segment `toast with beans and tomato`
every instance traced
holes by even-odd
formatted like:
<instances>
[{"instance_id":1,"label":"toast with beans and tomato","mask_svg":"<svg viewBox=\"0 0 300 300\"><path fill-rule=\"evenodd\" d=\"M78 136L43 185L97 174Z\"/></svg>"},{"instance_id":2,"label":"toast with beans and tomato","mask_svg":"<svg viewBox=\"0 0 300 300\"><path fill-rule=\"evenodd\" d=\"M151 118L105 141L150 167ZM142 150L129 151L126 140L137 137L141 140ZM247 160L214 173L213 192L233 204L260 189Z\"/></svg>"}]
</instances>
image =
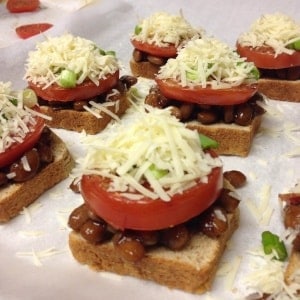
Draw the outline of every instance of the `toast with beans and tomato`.
<instances>
[{"instance_id":1,"label":"toast with beans and tomato","mask_svg":"<svg viewBox=\"0 0 300 300\"><path fill-rule=\"evenodd\" d=\"M32 90L28 89L18 92L11 91L11 84L0 82L0 121L1 119L0 144L0 223L6 222L19 214L23 209L32 203L47 190L67 177L75 164L72 157L63 141L45 125L44 116L40 111L37 105L37 98L35 94Z\"/></svg>"},{"instance_id":2,"label":"toast with beans and tomato","mask_svg":"<svg viewBox=\"0 0 300 300\"><path fill-rule=\"evenodd\" d=\"M130 40L134 48L130 62L131 73L135 76L140 77L144 77L152 80L159 71L160 66L164 65L169 58L176 57L178 49L179 49L188 41L192 39L199 38L204 34L204 30L200 28L198 29L192 27L182 15L174 15L163 12L157 12L152 15L140 21L136 26Z\"/></svg>"},{"instance_id":3,"label":"toast with beans and tomato","mask_svg":"<svg viewBox=\"0 0 300 300\"><path fill-rule=\"evenodd\" d=\"M285 228L291 232L290 234L292 242L291 249L288 260L288 263L285 274L285 280L288 284L292 284L294 282L300 284L300 181L288 192L279 194L279 199L283 205L283 220Z\"/></svg>"},{"instance_id":4,"label":"toast with beans and tomato","mask_svg":"<svg viewBox=\"0 0 300 300\"><path fill-rule=\"evenodd\" d=\"M240 171L231 171L223 172L223 163L213 149L216 142L187 128L172 115L169 109L159 109L148 106L146 112L143 108L129 126L116 128L102 141L90 137L82 143L87 145L87 155L78 161L73 187L78 186L84 202L70 214L68 224L72 230L69 236L69 246L75 259L97 271L107 271L122 275L128 275L192 293L202 293L210 289L220 260L226 247L226 243L239 225L239 205L240 199L235 189L246 183L246 177Z\"/></svg>"},{"instance_id":5,"label":"toast with beans and tomato","mask_svg":"<svg viewBox=\"0 0 300 300\"><path fill-rule=\"evenodd\" d=\"M257 90L258 69L251 63L247 62L226 44L212 37L203 37L188 42L178 53L177 57L169 59L165 65L161 67L155 79L155 84L149 89L149 93L145 99L145 103L159 108L169 107L174 115L188 127L197 130L218 142L219 146L216 150L217 154L247 156L251 148L253 137L259 128L264 111L259 104L264 100Z\"/></svg>"},{"instance_id":6,"label":"toast with beans and tomato","mask_svg":"<svg viewBox=\"0 0 300 300\"><path fill-rule=\"evenodd\" d=\"M271 99L295 102L300 102L300 25L288 16L280 13L273 14L265 14L253 23L249 31L240 35L237 42L237 50L239 54L255 64L261 75L258 84L258 90Z\"/></svg>"},{"instance_id":7,"label":"toast with beans and tomato","mask_svg":"<svg viewBox=\"0 0 300 300\"><path fill-rule=\"evenodd\" d=\"M97 46L94 42L80 37L69 34L65 34L57 37L48 37L45 41L38 43L35 50L30 52L26 64L25 80L27 80L29 87L34 90L38 97L41 111L51 117L51 121L46 121L50 127L67 129L80 132L84 130L87 134L95 134L101 131L113 120L119 121L121 116L125 113L129 106L128 95L130 87L137 82L135 77L126 75L120 76L120 67L114 51L105 51Z\"/></svg>"}]
</instances>

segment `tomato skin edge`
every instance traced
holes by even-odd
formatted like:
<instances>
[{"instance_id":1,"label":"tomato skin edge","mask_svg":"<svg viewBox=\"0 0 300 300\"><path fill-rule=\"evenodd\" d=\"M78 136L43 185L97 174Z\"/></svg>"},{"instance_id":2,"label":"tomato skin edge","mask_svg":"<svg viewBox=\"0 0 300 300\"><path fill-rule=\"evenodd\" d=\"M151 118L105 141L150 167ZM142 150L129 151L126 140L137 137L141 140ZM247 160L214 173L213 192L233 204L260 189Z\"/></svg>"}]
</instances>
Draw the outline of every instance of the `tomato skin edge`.
<instances>
[{"instance_id":1,"label":"tomato skin edge","mask_svg":"<svg viewBox=\"0 0 300 300\"><path fill-rule=\"evenodd\" d=\"M33 148L40 137L42 133L45 123L44 119L40 117L36 117L37 122L34 126L32 131L27 134L23 142L21 143L15 143L13 144L7 149L2 153L0 153L0 168L7 166L14 162L18 159L27 151Z\"/></svg>"},{"instance_id":2,"label":"tomato skin edge","mask_svg":"<svg viewBox=\"0 0 300 300\"><path fill-rule=\"evenodd\" d=\"M223 184L223 178L222 167L215 167L208 176L209 180L207 184L199 183L195 186L187 190L181 194L177 194L172 197L170 201L166 202L158 199L154 200L145 198L141 200L130 200L123 197L117 193L107 192L101 187L102 179L96 175L84 175L81 180L81 193L85 202L90 209L99 216L114 227L122 230L126 229L143 230L157 230L167 228L185 222L198 215L212 205L217 199L221 191ZM204 196L205 200L201 201L201 194Z\"/></svg>"},{"instance_id":3,"label":"tomato skin edge","mask_svg":"<svg viewBox=\"0 0 300 300\"><path fill-rule=\"evenodd\" d=\"M261 47L255 48L248 46L243 46L238 43L236 45L237 51L241 57L245 57L249 62L253 62L256 67L263 69L280 69L298 66L300 66L300 51L295 51L291 54L284 53L278 54L276 57L274 50L270 47Z\"/></svg>"},{"instance_id":4,"label":"tomato skin edge","mask_svg":"<svg viewBox=\"0 0 300 300\"><path fill-rule=\"evenodd\" d=\"M85 100L99 95L107 91L114 86L115 86L119 78L119 70L112 74L108 74L105 79L99 79L99 86L95 85L92 81L88 80L77 86L73 88L64 88L55 83L45 89L41 86L35 84L28 80L29 87L34 90L37 95L43 99L49 101L60 101L64 102L73 101Z\"/></svg>"},{"instance_id":5,"label":"tomato skin edge","mask_svg":"<svg viewBox=\"0 0 300 300\"><path fill-rule=\"evenodd\" d=\"M169 58L175 57L177 54L177 49L174 44L169 44L169 45L165 47L161 47L154 44L150 44L145 42L143 42L133 39L131 39L131 42L134 47L135 48L143 52L145 52L151 54L151 55L160 57Z\"/></svg>"},{"instance_id":6,"label":"tomato skin edge","mask_svg":"<svg viewBox=\"0 0 300 300\"><path fill-rule=\"evenodd\" d=\"M182 87L179 83L174 80L170 79L163 80L156 78L155 80L162 94L166 97L170 99L180 100L186 102L201 104L216 105L231 105L240 104L245 102L251 98L258 90L258 84L244 85L233 87L226 89L221 89L203 88L199 86L194 88L186 87Z\"/></svg>"}]
</instances>

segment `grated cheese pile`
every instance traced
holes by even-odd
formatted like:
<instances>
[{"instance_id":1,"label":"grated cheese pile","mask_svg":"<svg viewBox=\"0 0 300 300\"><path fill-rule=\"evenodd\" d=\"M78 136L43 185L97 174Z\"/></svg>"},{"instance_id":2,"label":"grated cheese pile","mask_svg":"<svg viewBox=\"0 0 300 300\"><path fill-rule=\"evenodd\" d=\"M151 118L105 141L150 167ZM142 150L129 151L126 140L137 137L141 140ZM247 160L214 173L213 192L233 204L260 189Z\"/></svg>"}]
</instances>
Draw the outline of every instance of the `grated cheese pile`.
<instances>
[{"instance_id":1,"label":"grated cheese pile","mask_svg":"<svg viewBox=\"0 0 300 300\"><path fill-rule=\"evenodd\" d=\"M282 53L292 54L295 50L286 48L288 47L286 46L300 39L300 24L296 22L288 16L280 13L273 14L267 14L263 16L253 23L249 31L244 33L239 37L238 41L241 45L246 46L254 47L268 46L272 47L275 51L275 55Z\"/></svg>"},{"instance_id":2,"label":"grated cheese pile","mask_svg":"<svg viewBox=\"0 0 300 300\"><path fill-rule=\"evenodd\" d=\"M175 80L185 87L201 86L203 88L210 87L214 89L221 88L229 88L233 86L238 86L244 83L251 83L256 81L254 74L252 72L256 69L253 63L247 62L228 46L215 38L205 37L205 38L193 40L188 42L185 47L180 50L177 57L172 59L169 59L165 65L161 67L158 76L159 79L173 79Z\"/></svg>"},{"instance_id":3,"label":"grated cheese pile","mask_svg":"<svg viewBox=\"0 0 300 300\"><path fill-rule=\"evenodd\" d=\"M41 42L36 45L36 50L30 52L26 63L26 70L24 78L29 81L33 82L34 84L45 85L45 89L54 82L58 82L61 71L65 69L72 71L77 75L77 84L81 84L84 80L88 79L92 81L97 85L99 84L99 79L105 78L106 75L114 73L119 69L119 65L115 56L110 54L103 54L103 51L94 42L80 37L76 37L70 34L65 34L58 37L48 37L45 41Z\"/></svg>"},{"instance_id":4,"label":"grated cheese pile","mask_svg":"<svg viewBox=\"0 0 300 300\"><path fill-rule=\"evenodd\" d=\"M171 15L167 13L163 12L158 12L143 20L137 25L141 32L137 33L133 34L132 38L139 41L144 42L162 47L166 47L170 44L174 44L176 48L184 42L193 38L200 38L204 31L201 29L198 30L194 28L185 20L183 16L178 15Z\"/></svg>"},{"instance_id":5,"label":"grated cheese pile","mask_svg":"<svg viewBox=\"0 0 300 300\"><path fill-rule=\"evenodd\" d=\"M207 182L207 175L211 173L212 168L223 165L219 158L213 158L202 150L198 133L186 128L184 124L171 115L170 110L156 109L147 105L147 113L141 110L136 120L126 126L120 124L103 139L88 135L83 143L87 146L87 156L79 160L81 171L85 174L97 174L111 179L109 191L116 191L131 200L138 200L145 196L155 200L159 198L165 201L169 201L171 196L195 185L196 181ZM151 165L165 174L160 178L156 178L151 170ZM147 188L142 184L146 181L150 184L152 188Z\"/></svg>"},{"instance_id":6,"label":"grated cheese pile","mask_svg":"<svg viewBox=\"0 0 300 300\"><path fill-rule=\"evenodd\" d=\"M34 115L30 110L24 109L23 100L23 92L13 92L11 89L11 83L9 82L5 83L0 81L0 153L5 152L9 147L15 143L21 143L26 135L31 131L36 122Z\"/></svg>"}]
</instances>

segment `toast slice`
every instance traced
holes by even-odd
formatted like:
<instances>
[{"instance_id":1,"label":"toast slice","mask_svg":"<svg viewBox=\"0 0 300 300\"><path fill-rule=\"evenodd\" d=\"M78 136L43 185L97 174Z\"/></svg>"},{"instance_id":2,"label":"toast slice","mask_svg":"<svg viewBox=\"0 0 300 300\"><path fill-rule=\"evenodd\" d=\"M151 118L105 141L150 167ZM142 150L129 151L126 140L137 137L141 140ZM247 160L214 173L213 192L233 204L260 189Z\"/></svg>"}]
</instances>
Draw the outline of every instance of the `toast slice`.
<instances>
[{"instance_id":1,"label":"toast slice","mask_svg":"<svg viewBox=\"0 0 300 300\"><path fill-rule=\"evenodd\" d=\"M117 254L111 241L96 245L88 242L78 233L71 231L69 235L69 246L74 257L77 261L90 267L96 271L106 271L115 273L121 275L127 275L146 280L152 281L170 288L179 289L188 292L198 294L203 293L211 288L220 259L225 249L227 242L239 224L239 211L237 208L234 213L228 215L229 225L227 230L221 237L214 239L208 237L200 233L194 235L189 243L183 250L177 251L172 251L162 247L149 250L144 258L136 263L125 261Z\"/></svg>"},{"instance_id":2,"label":"toast slice","mask_svg":"<svg viewBox=\"0 0 300 300\"><path fill-rule=\"evenodd\" d=\"M258 82L258 91L266 96L271 99L285 101L296 102L300 102L300 80L293 80L295 81L287 80L273 79L261 78Z\"/></svg>"},{"instance_id":3,"label":"toast slice","mask_svg":"<svg viewBox=\"0 0 300 300\"><path fill-rule=\"evenodd\" d=\"M47 126L54 128L60 128L80 132L84 130L88 134L94 134L98 133L104 129L112 119L113 119L111 115L106 112L102 111L99 112L100 117L98 118L90 112L86 111L78 111L71 109L54 109L49 106L41 105L40 108L43 113L51 117L51 120L46 120ZM120 99L120 101L115 101L114 105L106 106L106 109L110 111L113 114L119 117L123 115L130 106L129 100L125 96Z\"/></svg>"},{"instance_id":4,"label":"toast slice","mask_svg":"<svg viewBox=\"0 0 300 300\"><path fill-rule=\"evenodd\" d=\"M132 58L129 63L130 64L130 68L133 75L133 76L138 77L142 77L150 79L154 79L160 68L160 66L158 65L153 64L147 61L135 62Z\"/></svg>"},{"instance_id":5,"label":"toast slice","mask_svg":"<svg viewBox=\"0 0 300 300\"><path fill-rule=\"evenodd\" d=\"M55 133L51 131L51 144L54 157L54 161L48 164L44 167L30 180L20 183L10 183L6 186L0 189L0 224L8 221L19 214L23 208L28 206L36 200L39 196L59 182L66 178L69 174L75 163L65 144Z\"/></svg>"},{"instance_id":6,"label":"toast slice","mask_svg":"<svg viewBox=\"0 0 300 300\"><path fill-rule=\"evenodd\" d=\"M235 124L231 124L219 123L208 125L204 125L197 121L186 122L188 128L195 129L201 133L202 133L217 141L219 145L214 151L220 155L235 155L245 157L249 154L254 136L258 130L260 126L262 119L262 115L257 115L253 120L251 124L247 126L240 126Z\"/></svg>"}]
</instances>

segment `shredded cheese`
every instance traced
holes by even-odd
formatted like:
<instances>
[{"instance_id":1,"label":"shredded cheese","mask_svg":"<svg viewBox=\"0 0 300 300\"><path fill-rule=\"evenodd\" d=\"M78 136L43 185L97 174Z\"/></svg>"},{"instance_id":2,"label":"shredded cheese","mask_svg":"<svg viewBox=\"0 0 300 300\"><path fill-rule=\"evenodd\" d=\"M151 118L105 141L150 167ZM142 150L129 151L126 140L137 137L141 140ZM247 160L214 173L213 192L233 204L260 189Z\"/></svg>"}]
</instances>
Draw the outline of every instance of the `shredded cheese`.
<instances>
[{"instance_id":1,"label":"shredded cheese","mask_svg":"<svg viewBox=\"0 0 300 300\"><path fill-rule=\"evenodd\" d=\"M76 83L80 84L87 79L94 81L95 85L99 85L99 80L105 78L109 74L115 73L119 68L119 63L114 55L107 54L103 54L101 50L94 42L80 37L76 37L70 34L64 34L58 37L49 37L44 41L37 44L35 51L30 51L27 60L25 74L24 78L32 83L40 85L46 88L55 82L58 82L61 70L66 69L72 71L77 75L77 79Z\"/></svg>"},{"instance_id":2,"label":"shredded cheese","mask_svg":"<svg viewBox=\"0 0 300 300\"><path fill-rule=\"evenodd\" d=\"M169 59L166 64L161 67L158 76L159 79L173 79L184 87L188 86L189 87L200 86L203 88L210 87L214 89L223 88L229 88L233 86L238 86L244 83L252 83L256 81L253 71L256 68L252 62L246 62L245 58L240 57L234 50L224 43L214 38L206 37L189 41L178 53L177 57Z\"/></svg>"},{"instance_id":3,"label":"shredded cheese","mask_svg":"<svg viewBox=\"0 0 300 300\"><path fill-rule=\"evenodd\" d=\"M116 191L131 200L140 199L140 196L146 196L152 199L161 199L168 202L173 194L179 193L196 184L196 181L207 182L207 175L211 173L212 168L223 165L219 158L214 158L202 150L198 133L188 129L172 115L169 109L156 109L147 105L147 112L142 109L135 120L127 126L120 124L114 127L114 131L104 139L89 136L83 142L87 147L86 157L78 160L79 166L75 172L86 174L98 174L111 180L109 191ZM164 175L158 179L149 169L152 164L159 170L164 170ZM151 185L150 189L144 185L145 180Z\"/></svg>"},{"instance_id":4,"label":"shredded cheese","mask_svg":"<svg viewBox=\"0 0 300 300\"><path fill-rule=\"evenodd\" d=\"M292 54L295 50L287 48L288 45L300 39L300 25L288 16L280 13L276 13L274 14L266 14L262 16L257 20L253 23L249 31L244 33L239 37L238 42L243 46L249 46L255 48L257 47L268 46L274 49L276 55L283 53Z\"/></svg>"},{"instance_id":5,"label":"shredded cheese","mask_svg":"<svg viewBox=\"0 0 300 300\"><path fill-rule=\"evenodd\" d=\"M0 81L0 153L4 152L8 149L14 144L23 142L26 135L33 130L33 128L36 123L36 117L32 114L30 109L28 110L24 109L23 102L22 93L12 91L10 82L5 83Z\"/></svg>"},{"instance_id":6,"label":"shredded cheese","mask_svg":"<svg viewBox=\"0 0 300 300\"><path fill-rule=\"evenodd\" d=\"M160 47L166 47L170 44L174 44L176 48L177 47L187 41L193 38L199 38L205 32L201 29L196 29L192 27L182 15L171 15L165 12L157 12L149 17L144 19L137 25L141 32L136 32L132 35L132 39L146 43L154 44Z\"/></svg>"}]
</instances>

